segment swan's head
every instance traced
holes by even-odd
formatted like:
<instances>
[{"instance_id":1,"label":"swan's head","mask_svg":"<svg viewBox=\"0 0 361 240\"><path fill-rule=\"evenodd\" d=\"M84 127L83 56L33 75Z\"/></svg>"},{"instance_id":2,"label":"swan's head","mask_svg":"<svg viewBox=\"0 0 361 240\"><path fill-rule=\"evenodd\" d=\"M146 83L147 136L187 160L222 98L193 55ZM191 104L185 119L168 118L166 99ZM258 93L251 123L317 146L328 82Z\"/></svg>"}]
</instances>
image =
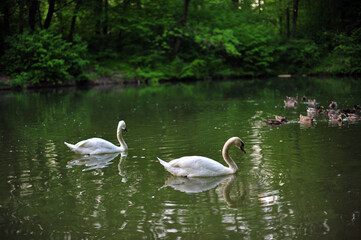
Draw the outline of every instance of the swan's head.
<instances>
[{"instance_id":1,"label":"swan's head","mask_svg":"<svg viewBox=\"0 0 361 240\"><path fill-rule=\"evenodd\" d=\"M121 131L123 128L124 132L127 132L127 130L125 122L122 120L120 121L119 122L118 127L118 131Z\"/></svg>"},{"instance_id":2,"label":"swan's head","mask_svg":"<svg viewBox=\"0 0 361 240\"><path fill-rule=\"evenodd\" d=\"M230 139L233 143L235 147L240 148L245 154L246 152L244 148L244 142L238 137L234 137Z\"/></svg>"}]
</instances>

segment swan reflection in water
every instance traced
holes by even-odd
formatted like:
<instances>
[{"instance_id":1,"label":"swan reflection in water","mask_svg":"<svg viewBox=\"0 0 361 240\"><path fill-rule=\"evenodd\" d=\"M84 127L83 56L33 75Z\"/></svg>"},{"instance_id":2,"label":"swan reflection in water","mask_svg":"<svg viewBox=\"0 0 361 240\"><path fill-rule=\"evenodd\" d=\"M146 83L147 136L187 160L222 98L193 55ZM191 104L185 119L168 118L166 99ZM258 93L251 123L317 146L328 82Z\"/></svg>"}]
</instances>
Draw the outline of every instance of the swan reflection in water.
<instances>
[{"instance_id":1,"label":"swan reflection in water","mask_svg":"<svg viewBox=\"0 0 361 240\"><path fill-rule=\"evenodd\" d=\"M216 190L217 194L224 199L227 204L229 208L236 208L240 207L245 197L245 191L241 183L236 175L228 175L224 176L201 178L195 178L179 177L171 176L166 180L164 185L160 189L165 188L169 186L178 191L183 192L190 194L198 193L206 191L217 187Z\"/></svg>"},{"instance_id":2,"label":"swan reflection in water","mask_svg":"<svg viewBox=\"0 0 361 240\"><path fill-rule=\"evenodd\" d=\"M126 176L126 170L124 170L124 166L126 158L127 158L128 152L122 152L121 155L118 165L118 170L119 174L122 178L122 182L124 183L128 181L127 180L125 176Z\"/></svg>"},{"instance_id":3,"label":"swan reflection in water","mask_svg":"<svg viewBox=\"0 0 361 240\"><path fill-rule=\"evenodd\" d=\"M119 153L112 153L101 155L84 155L69 162L68 162L67 166L68 168L72 168L74 166L83 165L86 167L81 171L86 171L104 168L113 163L112 160L113 160L121 153L117 152ZM127 156L127 152L122 152L118 166L119 175L123 176L123 178L125 174L123 168L122 170L122 166Z\"/></svg>"}]
</instances>

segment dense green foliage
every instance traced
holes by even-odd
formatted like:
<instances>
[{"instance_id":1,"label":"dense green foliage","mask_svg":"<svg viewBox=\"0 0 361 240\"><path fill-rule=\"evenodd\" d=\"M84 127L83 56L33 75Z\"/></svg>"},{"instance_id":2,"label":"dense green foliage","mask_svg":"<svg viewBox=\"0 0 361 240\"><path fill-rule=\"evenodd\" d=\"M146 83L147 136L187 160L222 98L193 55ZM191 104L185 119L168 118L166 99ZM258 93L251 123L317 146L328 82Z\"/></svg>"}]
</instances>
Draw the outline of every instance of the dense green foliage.
<instances>
[{"instance_id":1,"label":"dense green foliage","mask_svg":"<svg viewBox=\"0 0 361 240\"><path fill-rule=\"evenodd\" d=\"M63 81L70 80L75 77L80 77L83 71L82 69L87 62L87 61L83 59L86 51L86 45L76 42L72 43L68 43L62 39L60 35L53 35L52 33L46 31L42 31L33 34L25 33L6 38L9 48L2 57L4 63L8 64L4 67L6 70L6 74L14 77L12 84L15 85L23 85L27 83L35 84L42 83L62 83Z\"/></svg>"},{"instance_id":2,"label":"dense green foliage","mask_svg":"<svg viewBox=\"0 0 361 240\"><path fill-rule=\"evenodd\" d=\"M87 55L90 63L87 67L96 71L98 75L115 75L120 77L156 81L160 79L191 78L202 78L273 75L281 73L300 74L327 73L332 74L356 75L361 73L360 49L361 21L358 16L361 9L361 2L348 0L324 0L316 1L294 0L245 0L241 1L227 0L182 0L170 1L128 0L124 1L94 0L85 1L79 0L18 1L7 0L0 2L0 45L0 55L3 74L10 74L15 84L24 83L61 82L73 79L88 79L84 73Z\"/></svg>"}]
</instances>

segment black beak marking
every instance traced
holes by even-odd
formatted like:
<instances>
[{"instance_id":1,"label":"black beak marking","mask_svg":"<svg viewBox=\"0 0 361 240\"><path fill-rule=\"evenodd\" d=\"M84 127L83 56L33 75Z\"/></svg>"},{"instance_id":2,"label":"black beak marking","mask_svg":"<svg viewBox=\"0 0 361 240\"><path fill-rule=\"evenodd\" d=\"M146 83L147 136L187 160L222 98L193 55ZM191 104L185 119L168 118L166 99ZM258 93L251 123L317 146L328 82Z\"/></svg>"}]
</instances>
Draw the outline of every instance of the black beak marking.
<instances>
[{"instance_id":1,"label":"black beak marking","mask_svg":"<svg viewBox=\"0 0 361 240\"><path fill-rule=\"evenodd\" d=\"M241 144L240 148L246 155L246 152L244 148L244 144L242 142L242 146Z\"/></svg>"}]
</instances>

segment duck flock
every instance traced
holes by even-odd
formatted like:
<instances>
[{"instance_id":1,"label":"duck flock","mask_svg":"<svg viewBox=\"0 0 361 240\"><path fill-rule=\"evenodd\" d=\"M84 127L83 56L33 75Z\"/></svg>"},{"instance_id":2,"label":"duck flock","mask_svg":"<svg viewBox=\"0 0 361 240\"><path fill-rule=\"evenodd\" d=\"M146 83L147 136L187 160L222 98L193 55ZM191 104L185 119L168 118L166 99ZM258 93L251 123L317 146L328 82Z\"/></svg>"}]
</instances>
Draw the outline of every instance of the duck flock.
<instances>
[{"instance_id":1,"label":"duck flock","mask_svg":"<svg viewBox=\"0 0 361 240\"><path fill-rule=\"evenodd\" d=\"M337 102L333 101L330 103L327 109L321 105L317 103L316 99L309 99L305 96L302 97L302 102L308 104L307 111L307 115L300 114L299 119L299 123L308 123L312 124L314 121L314 116L316 115L323 114L328 117L328 121L333 122L341 122L345 120L350 121L354 121L361 120L360 114L361 112L361 105L356 105L352 108L338 109ZM289 121L284 117L276 115L274 119L265 119L266 124L271 125L279 125L287 123ZM298 103L298 96L294 97L290 97L286 96L286 101L284 99L285 107L289 107L294 108Z\"/></svg>"}]
</instances>

